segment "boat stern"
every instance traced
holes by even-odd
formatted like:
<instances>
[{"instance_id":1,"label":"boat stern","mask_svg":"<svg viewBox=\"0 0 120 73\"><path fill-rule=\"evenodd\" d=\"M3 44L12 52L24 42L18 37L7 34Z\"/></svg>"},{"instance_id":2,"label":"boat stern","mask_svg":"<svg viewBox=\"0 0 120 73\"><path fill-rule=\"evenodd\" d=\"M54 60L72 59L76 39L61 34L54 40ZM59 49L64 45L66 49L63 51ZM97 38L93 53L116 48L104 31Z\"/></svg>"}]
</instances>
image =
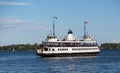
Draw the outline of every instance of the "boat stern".
<instances>
[{"instance_id":1,"label":"boat stern","mask_svg":"<svg viewBox=\"0 0 120 73\"><path fill-rule=\"evenodd\" d=\"M42 49L38 48L36 51L37 56L38 55L42 54Z\"/></svg>"}]
</instances>

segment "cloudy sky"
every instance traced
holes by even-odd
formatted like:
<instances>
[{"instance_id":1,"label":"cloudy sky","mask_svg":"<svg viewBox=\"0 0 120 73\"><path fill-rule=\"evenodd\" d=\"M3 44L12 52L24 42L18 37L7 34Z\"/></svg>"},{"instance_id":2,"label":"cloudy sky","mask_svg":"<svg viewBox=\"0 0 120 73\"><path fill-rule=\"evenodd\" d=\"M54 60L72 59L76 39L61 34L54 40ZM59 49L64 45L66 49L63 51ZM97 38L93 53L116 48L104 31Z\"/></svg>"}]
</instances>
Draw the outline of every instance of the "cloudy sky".
<instances>
[{"instance_id":1,"label":"cloudy sky","mask_svg":"<svg viewBox=\"0 0 120 73\"><path fill-rule=\"evenodd\" d=\"M56 33L60 39L64 38L68 31L68 29L72 29L76 38L81 39L81 38L83 34L83 26L84 21L88 21L87 28L87 33L93 38L97 40L98 40L99 43L112 42L120 42L120 0L0 0L0 45L20 44L22 44L31 43L29 44L39 43L46 38L46 37L50 32L51 29L52 31L52 26L53 16L57 16L58 19L55 21L56 27Z\"/></svg>"}]
</instances>

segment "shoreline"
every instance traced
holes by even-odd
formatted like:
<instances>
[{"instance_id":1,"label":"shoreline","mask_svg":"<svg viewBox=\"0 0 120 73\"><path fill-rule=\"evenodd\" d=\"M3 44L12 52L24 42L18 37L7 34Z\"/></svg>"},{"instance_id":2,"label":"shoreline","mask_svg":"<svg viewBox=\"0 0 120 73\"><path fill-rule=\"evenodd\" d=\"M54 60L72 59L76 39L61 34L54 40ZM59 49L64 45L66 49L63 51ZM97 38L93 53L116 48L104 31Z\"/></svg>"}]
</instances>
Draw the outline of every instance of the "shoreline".
<instances>
[{"instance_id":1,"label":"shoreline","mask_svg":"<svg viewBox=\"0 0 120 73\"><path fill-rule=\"evenodd\" d=\"M25 51L36 50L38 47L39 49L39 44L36 43L32 45L30 44L15 44L4 46L0 46L0 51L18 51L27 50ZM99 48L102 50L120 50L120 43L104 43L100 45Z\"/></svg>"}]
</instances>

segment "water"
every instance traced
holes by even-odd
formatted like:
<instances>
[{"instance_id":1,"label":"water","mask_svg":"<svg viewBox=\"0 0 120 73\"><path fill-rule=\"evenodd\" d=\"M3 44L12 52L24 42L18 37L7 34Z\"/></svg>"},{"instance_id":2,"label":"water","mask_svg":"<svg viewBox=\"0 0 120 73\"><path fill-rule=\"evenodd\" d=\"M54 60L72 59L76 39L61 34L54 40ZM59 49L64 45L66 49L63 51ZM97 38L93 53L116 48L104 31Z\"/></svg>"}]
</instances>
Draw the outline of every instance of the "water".
<instances>
[{"instance_id":1,"label":"water","mask_svg":"<svg viewBox=\"0 0 120 73\"><path fill-rule=\"evenodd\" d=\"M0 73L120 73L120 50L102 50L101 53L98 54L98 56L76 57L64 57L48 58L42 58L39 56L37 56L35 51L14 51L16 52L8 51L4 51L0 52Z\"/></svg>"}]
</instances>

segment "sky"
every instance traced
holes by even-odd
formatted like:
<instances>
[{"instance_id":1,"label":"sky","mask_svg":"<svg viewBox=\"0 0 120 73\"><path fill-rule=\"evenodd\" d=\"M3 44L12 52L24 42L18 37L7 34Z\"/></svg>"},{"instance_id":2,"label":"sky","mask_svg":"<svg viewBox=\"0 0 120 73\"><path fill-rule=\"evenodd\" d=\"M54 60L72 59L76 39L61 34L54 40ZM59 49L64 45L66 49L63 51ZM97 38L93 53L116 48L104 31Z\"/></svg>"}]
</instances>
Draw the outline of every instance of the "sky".
<instances>
[{"instance_id":1,"label":"sky","mask_svg":"<svg viewBox=\"0 0 120 73\"><path fill-rule=\"evenodd\" d=\"M61 39L64 38L67 34L68 30L70 29L72 30L74 35L77 39L81 39L83 35L84 20L88 22L87 26L86 24L87 32L91 37L92 38L97 40L99 44L108 42L119 43L120 41L120 0L0 0L0 46L6 45L17 44L25 44L29 43L32 44L36 43L40 44L46 37L50 32L52 30L53 18L55 16L59 19L55 20L56 34L60 40Z\"/></svg>"}]
</instances>

